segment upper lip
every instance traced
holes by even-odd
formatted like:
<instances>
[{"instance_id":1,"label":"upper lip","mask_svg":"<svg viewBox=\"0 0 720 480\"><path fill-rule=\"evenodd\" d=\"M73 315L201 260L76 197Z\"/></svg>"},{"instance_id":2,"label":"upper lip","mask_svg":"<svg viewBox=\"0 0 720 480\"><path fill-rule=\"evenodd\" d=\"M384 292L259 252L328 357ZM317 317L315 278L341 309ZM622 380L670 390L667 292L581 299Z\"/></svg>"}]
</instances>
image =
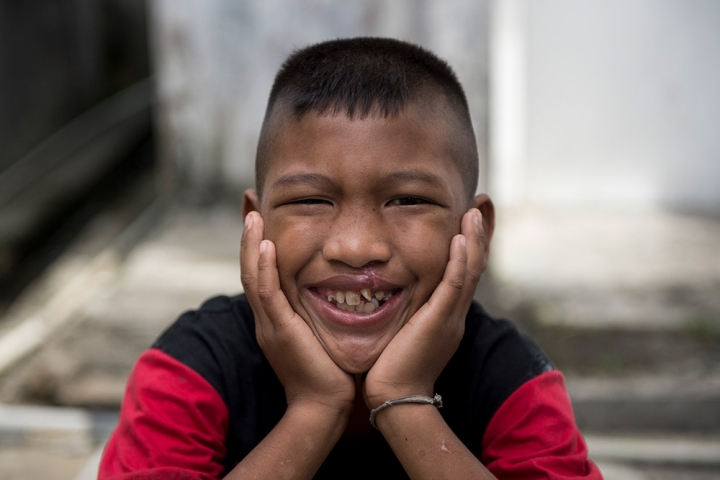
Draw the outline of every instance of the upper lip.
<instances>
[{"instance_id":1,"label":"upper lip","mask_svg":"<svg viewBox=\"0 0 720 480\"><path fill-rule=\"evenodd\" d=\"M313 288L321 288L352 291L358 291L364 288L368 288L374 291L392 291L401 287L377 276L371 273L361 273L363 274L351 275L345 274L332 276L312 285Z\"/></svg>"}]
</instances>

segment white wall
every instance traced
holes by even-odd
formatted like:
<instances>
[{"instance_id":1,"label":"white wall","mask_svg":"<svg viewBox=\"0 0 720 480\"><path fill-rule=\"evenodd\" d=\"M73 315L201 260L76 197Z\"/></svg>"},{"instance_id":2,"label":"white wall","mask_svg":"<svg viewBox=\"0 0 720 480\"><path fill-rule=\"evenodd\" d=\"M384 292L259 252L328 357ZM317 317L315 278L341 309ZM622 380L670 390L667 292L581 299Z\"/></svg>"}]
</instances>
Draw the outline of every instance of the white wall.
<instances>
[{"instance_id":1,"label":"white wall","mask_svg":"<svg viewBox=\"0 0 720 480\"><path fill-rule=\"evenodd\" d=\"M537 205L563 209L646 210L667 208L718 212L720 208L720 2L709 0L497 0L494 4L492 66L492 189L502 205Z\"/></svg>"}]
</instances>

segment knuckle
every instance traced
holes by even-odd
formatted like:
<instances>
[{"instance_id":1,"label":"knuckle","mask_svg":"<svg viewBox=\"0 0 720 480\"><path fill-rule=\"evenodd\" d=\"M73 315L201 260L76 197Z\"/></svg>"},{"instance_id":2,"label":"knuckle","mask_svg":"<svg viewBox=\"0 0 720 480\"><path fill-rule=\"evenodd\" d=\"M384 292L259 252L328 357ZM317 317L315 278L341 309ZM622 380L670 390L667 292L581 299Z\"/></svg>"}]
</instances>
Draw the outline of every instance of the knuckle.
<instances>
[{"instance_id":1,"label":"knuckle","mask_svg":"<svg viewBox=\"0 0 720 480\"><path fill-rule=\"evenodd\" d=\"M258 285L257 294L261 301L265 302L269 301L272 297L274 292L270 285L264 284L260 284L262 285Z\"/></svg>"},{"instance_id":2,"label":"knuckle","mask_svg":"<svg viewBox=\"0 0 720 480\"><path fill-rule=\"evenodd\" d=\"M479 235L479 237L478 239L480 244L485 248L487 247L487 237L483 230L483 232Z\"/></svg>"},{"instance_id":3,"label":"knuckle","mask_svg":"<svg viewBox=\"0 0 720 480\"><path fill-rule=\"evenodd\" d=\"M241 238L240 247L241 255L241 259L243 253L247 252L247 251L249 247L249 240L248 235L244 233Z\"/></svg>"},{"instance_id":4,"label":"knuckle","mask_svg":"<svg viewBox=\"0 0 720 480\"><path fill-rule=\"evenodd\" d=\"M464 279L458 276L454 276L449 279L448 283L451 288L458 293L462 291L464 286Z\"/></svg>"},{"instance_id":5,"label":"knuckle","mask_svg":"<svg viewBox=\"0 0 720 480\"><path fill-rule=\"evenodd\" d=\"M467 271L468 278L471 283L472 281L472 284L477 284L482 276L483 270L482 268L469 268Z\"/></svg>"},{"instance_id":6,"label":"knuckle","mask_svg":"<svg viewBox=\"0 0 720 480\"><path fill-rule=\"evenodd\" d=\"M241 272L241 282L244 287L246 291L252 289L252 287L255 283L255 277L251 274L247 272Z\"/></svg>"}]
</instances>

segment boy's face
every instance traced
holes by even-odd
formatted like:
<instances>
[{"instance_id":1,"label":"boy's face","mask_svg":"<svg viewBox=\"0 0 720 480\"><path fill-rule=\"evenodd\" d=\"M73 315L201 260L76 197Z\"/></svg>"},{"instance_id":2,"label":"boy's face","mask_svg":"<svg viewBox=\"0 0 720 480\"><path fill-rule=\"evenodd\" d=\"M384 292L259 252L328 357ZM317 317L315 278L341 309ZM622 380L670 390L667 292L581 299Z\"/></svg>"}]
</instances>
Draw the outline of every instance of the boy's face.
<instances>
[{"instance_id":1,"label":"boy's face","mask_svg":"<svg viewBox=\"0 0 720 480\"><path fill-rule=\"evenodd\" d=\"M245 193L245 211L257 209L265 220L265 237L276 245L281 286L292 307L308 324L330 357L346 372L355 373L368 371L391 340L416 311L426 302L441 279L448 259L450 241L459 231L460 219L469 207L458 168L450 156L444 124L433 120L419 109L408 107L394 119L372 118L349 120L344 114L332 116L310 113L283 126L272 148L272 158L268 169L260 202L252 189Z\"/></svg>"}]
</instances>

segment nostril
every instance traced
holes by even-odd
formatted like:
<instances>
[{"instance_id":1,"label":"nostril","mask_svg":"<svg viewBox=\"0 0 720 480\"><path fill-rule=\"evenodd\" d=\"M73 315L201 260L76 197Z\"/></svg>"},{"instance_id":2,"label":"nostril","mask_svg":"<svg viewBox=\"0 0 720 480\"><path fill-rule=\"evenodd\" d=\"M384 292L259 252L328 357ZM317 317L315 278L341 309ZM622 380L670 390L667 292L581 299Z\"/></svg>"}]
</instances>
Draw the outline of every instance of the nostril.
<instances>
[{"instance_id":1,"label":"nostril","mask_svg":"<svg viewBox=\"0 0 720 480\"><path fill-rule=\"evenodd\" d=\"M374 266L387 262L391 256L391 248L388 242L376 235L371 237L366 231L363 235L334 235L326 240L322 248L322 254L325 260L341 262L354 268L358 269L370 266Z\"/></svg>"}]
</instances>

